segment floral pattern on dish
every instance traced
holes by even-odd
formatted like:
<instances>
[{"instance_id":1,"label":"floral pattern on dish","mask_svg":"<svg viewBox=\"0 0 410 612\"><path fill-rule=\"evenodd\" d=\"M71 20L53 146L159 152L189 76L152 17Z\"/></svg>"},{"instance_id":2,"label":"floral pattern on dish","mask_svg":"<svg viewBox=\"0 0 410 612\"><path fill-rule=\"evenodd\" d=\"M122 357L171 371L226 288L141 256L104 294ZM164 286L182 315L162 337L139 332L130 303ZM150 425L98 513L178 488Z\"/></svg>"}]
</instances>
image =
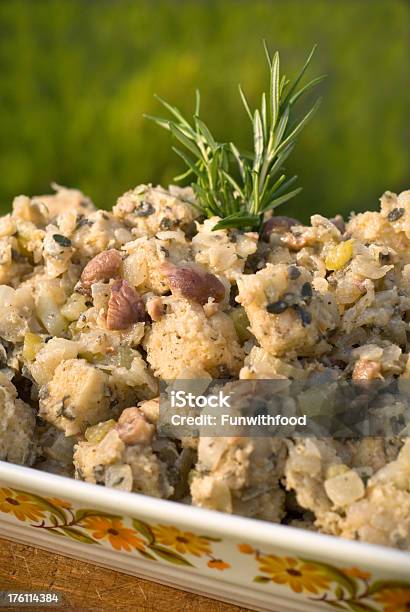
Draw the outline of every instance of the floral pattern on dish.
<instances>
[{"instance_id":1,"label":"floral pattern on dish","mask_svg":"<svg viewBox=\"0 0 410 612\"><path fill-rule=\"evenodd\" d=\"M178 529L174 526L158 525L151 525L134 517L128 526L129 519L116 515L93 509L76 509L67 501L56 498L46 498L30 493L8 488L0 488L0 511L14 516L17 520L30 523L33 528L44 530L58 536L62 535L85 544L108 545L116 551L135 552L146 558L156 561L160 560L177 565L194 566L189 557L206 558L208 568L222 571L231 567L229 563L213 555L212 544L221 540L210 536L200 535Z\"/></svg>"},{"instance_id":2,"label":"floral pattern on dish","mask_svg":"<svg viewBox=\"0 0 410 612\"><path fill-rule=\"evenodd\" d=\"M334 608L342 610L350 610L354 612L407 612L410 608L410 582L373 580L371 573L356 567L340 568L315 560L269 554L264 553L246 543L238 544L239 553L253 555L261 573L254 576L253 581L262 584L274 583L280 585L285 585L295 593L304 594L311 601L316 601Z\"/></svg>"},{"instance_id":3,"label":"floral pattern on dish","mask_svg":"<svg viewBox=\"0 0 410 612\"><path fill-rule=\"evenodd\" d=\"M28 492L7 487L0 489L0 513L4 513L18 521L27 523L36 529L45 530L54 535L67 537L81 543L109 547L124 554L136 554L152 561L221 572L235 570L236 553L231 542L207 535L186 531L172 525L150 524L137 518L124 517L95 509L76 508L68 501L52 497L44 497ZM369 572L357 567L341 568L315 560L264 552L247 543L240 543L235 547L240 553L254 558L259 573L249 572L249 580L263 588L272 586L286 589L312 603L316 602L334 609L367 612L408 612L410 608L410 582L377 579Z\"/></svg>"}]
</instances>

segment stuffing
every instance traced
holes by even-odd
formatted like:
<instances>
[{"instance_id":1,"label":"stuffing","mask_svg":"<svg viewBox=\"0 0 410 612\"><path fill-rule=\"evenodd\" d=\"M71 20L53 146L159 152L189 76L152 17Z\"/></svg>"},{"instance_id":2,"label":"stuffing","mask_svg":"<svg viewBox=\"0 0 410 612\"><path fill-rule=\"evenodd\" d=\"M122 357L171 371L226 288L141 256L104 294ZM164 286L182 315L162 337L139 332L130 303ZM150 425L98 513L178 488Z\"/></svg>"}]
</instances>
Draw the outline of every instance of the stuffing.
<instances>
[{"instance_id":1,"label":"stuffing","mask_svg":"<svg viewBox=\"0 0 410 612\"><path fill-rule=\"evenodd\" d=\"M238 280L239 293L237 300L244 308L250 323L250 329L262 348L273 355L278 356L294 351L301 355L318 353L326 346L323 341L327 332L334 329L339 321L339 315L334 297L330 292L321 293L312 287L312 275L302 268L296 278L292 278L292 272L286 264L267 264L265 268L254 274L242 275Z\"/></svg>"},{"instance_id":2,"label":"stuffing","mask_svg":"<svg viewBox=\"0 0 410 612\"><path fill-rule=\"evenodd\" d=\"M53 195L34 196L32 199L33 204L45 205L47 209L50 219L55 217L62 212L68 209L71 209L83 211L93 211L95 208L91 200L80 191L76 189L71 189L61 186L54 182L52 186L55 191Z\"/></svg>"},{"instance_id":3,"label":"stuffing","mask_svg":"<svg viewBox=\"0 0 410 612\"><path fill-rule=\"evenodd\" d=\"M284 503L285 495L280 483L286 451L285 443L281 440L272 438L213 438L201 437L198 446L198 460L191 483L192 503L201 507L279 522L284 515Z\"/></svg>"},{"instance_id":4,"label":"stuffing","mask_svg":"<svg viewBox=\"0 0 410 612\"><path fill-rule=\"evenodd\" d=\"M28 289L21 287L14 289L6 285L0 285L0 338L10 342L19 342L23 341L25 335L29 330L34 308L34 302L33 297Z\"/></svg>"},{"instance_id":5,"label":"stuffing","mask_svg":"<svg viewBox=\"0 0 410 612\"><path fill-rule=\"evenodd\" d=\"M410 550L409 428L410 366L410 191L383 194L380 209L352 215L349 220L313 215L307 225L292 217L267 215L259 233L242 229L214 229L219 217L202 218L191 188L139 186L121 195L111 211L98 210L80 191L54 185L55 195L15 198L11 213L0 217L0 459L109 487L192 504L201 507ZM258 436L244 431L212 437L196 428L174 434L165 424L161 407L162 390L178 379L228 391L238 385L252 415L267 416L267 402L257 405L259 381L275 380L281 406L295 414L332 419L334 406L351 419L341 438L322 435L322 429L302 437L291 428ZM352 436L355 419L373 417L374 430ZM356 394L337 402L340 388Z\"/></svg>"},{"instance_id":6,"label":"stuffing","mask_svg":"<svg viewBox=\"0 0 410 612\"><path fill-rule=\"evenodd\" d=\"M410 441L407 440L394 461L387 463L376 472L367 483L366 492L347 507L345 517L340 522L340 535L352 539L357 539L379 544L391 546L406 550L410 549Z\"/></svg>"},{"instance_id":7,"label":"stuffing","mask_svg":"<svg viewBox=\"0 0 410 612\"><path fill-rule=\"evenodd\" d=\"M405 549L409 548L410 528L409 512L410 506L409 471L409 441L403 445L399 440L375 438L367 438L357 441L349 441L346 448L330 440L316 440L308 439L289 446L289 456L286 462L285 471L286 486L295 492L297 501L302 508L313 512L315 519L315 525L320 531L348 538L397 547Z\"/></svg>"},{"instance_id":8,"label":"stuffing","mask_svg":"<svg viewBox=\"0 0 410 612\"><path fill-rule=\"evenodd\" d=\"M174 491L174 487L170 484L169 473L170 469L166 461L161 459L161 448L155 446L154 436L155 426L149 421L144 412L143 408L131 407L123 411L118 420L109 420L90 427L85 432L85 438L76 445L74 455L75 477L89 482L97 483L123 490L138 492L157 497L170 497Z\"/></svg>"},{"instance_id":9,"label":"stuffing","mask_svg":"<svg viewBox=\"0 0 410 612\"><path fill-rule=\"evenodd\" d=\"M179 228L186 231L198 215L194 205L194 194L190 188L183 189L176 187L170 187L168 191L160 187L152 187L152 185L141 185L121 195L112 211L116 217L124 221L126 225L133 228L133 233L136 237L145 236L154 236L160 231L174 230Z\"/></svg>"},{"instance_id":10,"label":"stuffing","mask_svg":"<svg viewBox=\"0 0 410 612\"><path fill-rule=\"evenodd\" d=\"M212 218L205 220L203 224L198 224L198 231L191 241L196 262L206 267L210 271L218 275L225 276L229 281L234 282L243 273L247 258L255 253L257 249L258 239L258 234L249 232L245 233L238 232L234 230L213 230L214 226L220 220L217 216Z\"/></svg>"},{"instance_id":11,"label":"stuffing","mask_svg":"<svg viewBox=\"0 0 410 612\"><path fill-rule=\"evenodd\" d=\"M293 363L287 361L273 356L260 347L254 345L249 354L245 359L244 366L240 372L239 379L250 379L303 379L307 377L308 372L299 361L293 359Z\"/></svg>"},{"instance_id":12,"label":"stuffing","mask_svg":"<svg viewBox=\"0 0 410 612\"><path fill-rule=\"evenodd\" d=\"M25 465L32 465L36 456L35 440L34 436L35 422L35 414L31 407L21 400L17 398L17 390L4 373L0 372L0 460Z\"/></svg>"},{"instance_id":13,"label":"stuffing","mask_svg":"<svg viewBox=\"0 0 410 612\"><path fill-rule=\"evenodd\" d=\"M164 301L166 308L166 312L160 320L152 323L151 329L144 338L144 347L147 352L147 359L156 376L166 380L171 380L180 376L183 371L190 368L194 364L198 369L208 373L217 378L224 373L235 375L239 372L244 356L232 321L226 313L219 312L207 317L202 306L181 298L169 298Z\"/></svg>"},{"instance_id":14,"label":"stuffing","mask_svg":"<svg viewBox=\"0 0 410 612\"><path fill-rule=\"evenodd\" d=\"M83 359L67 359L60 362L56 368L53 376L49 383L41 387L39 392L40 402L40 416L63 431L69 436L82 432L90 424L94 424L107 418L110 414L110 403L106 388L108 377L104 372L88 363Z\"/></svg>"}]
</instances>

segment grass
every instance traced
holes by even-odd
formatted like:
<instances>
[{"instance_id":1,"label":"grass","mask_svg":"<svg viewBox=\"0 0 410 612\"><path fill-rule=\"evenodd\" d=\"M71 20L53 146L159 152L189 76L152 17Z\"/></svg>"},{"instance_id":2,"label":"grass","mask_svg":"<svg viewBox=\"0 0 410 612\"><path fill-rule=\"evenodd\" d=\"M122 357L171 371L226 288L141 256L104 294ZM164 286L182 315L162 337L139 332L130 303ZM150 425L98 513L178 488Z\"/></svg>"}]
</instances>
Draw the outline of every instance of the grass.
<instances>
[{"instance_id":1,"label":"grass","mask_svg":"<svg viewBox=\"0 0 410 612\"><path fill-rule=\"evenodd\" d=\"M15 194L44 193L52 180L84 189L99 206L110 207L121 192L143 181L166 184L184 168L171 150L169 137L143 118L143 113L158 114L159 108L153 96L155 92L189 114L193 108L196 86L201 88L203 116L221 141L232 136L245 147L249 146L247 125L235 85L241 81L254 107L259 102L255 96L266 87L266 67L260 50L263 37L281 52L281 60L289 76L295 73L314 43L319 44L314 63L314 74L326 73L330 75L319 88L324 100L318 113L302 136L289 163L289 171L298 175L304 191L285 207L287 213L306 219L312 211L330 214L377 207L377 199L386 188L395 191L410 187L410 155L408 121L410 97L410 63L407 44L410 37L409 5L405 0L341 1L313 0L263 1L259 0L151 1L10 0L0 3L0 207L6 212Z\"/></svg>"}]
</instances>

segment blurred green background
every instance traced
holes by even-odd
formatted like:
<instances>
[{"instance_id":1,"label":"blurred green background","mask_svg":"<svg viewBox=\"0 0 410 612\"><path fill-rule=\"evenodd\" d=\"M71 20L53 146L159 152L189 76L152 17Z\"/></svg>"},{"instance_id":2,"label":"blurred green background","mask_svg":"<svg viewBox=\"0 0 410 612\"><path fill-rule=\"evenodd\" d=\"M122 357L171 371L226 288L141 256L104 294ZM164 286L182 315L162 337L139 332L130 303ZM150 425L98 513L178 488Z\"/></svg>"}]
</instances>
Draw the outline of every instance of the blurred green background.
<instances>
[{"instance_id":1,"label":"blurred green background","mask_svg":"<svg viewBox=\"0 0 410 612\"><path fill-rule=\"evenodd\" d=\"M6 212L15 194L47 193L51 181L81 188L100 206L111 207L118 195L140 182L167 183L183 168L171 149L171 136L143 118L142 113L163 114L152 94L156 93L190 113L193 108L195 88L201 89L203 116L219 138L246 144L249 140L249 126L239 99L236 83L241 82L251 101L256 104L268 77L261 41L265 37L271 49L280 49L282 65L291 76L304 61L314 42L319 46L310 72L314 76L324 72L329 75L320 92L324 99L318 113L303 134L289 163L304 189L296 199L280 209L306 219L311 212L333 213L377 207L379 195L386 189L397 191L410 187L409 111L410 107L410 5L406 0L332 1L325 0L249 1L35 0L4 0L0 1L0 207Z\"/></svg>"}]
</instances>

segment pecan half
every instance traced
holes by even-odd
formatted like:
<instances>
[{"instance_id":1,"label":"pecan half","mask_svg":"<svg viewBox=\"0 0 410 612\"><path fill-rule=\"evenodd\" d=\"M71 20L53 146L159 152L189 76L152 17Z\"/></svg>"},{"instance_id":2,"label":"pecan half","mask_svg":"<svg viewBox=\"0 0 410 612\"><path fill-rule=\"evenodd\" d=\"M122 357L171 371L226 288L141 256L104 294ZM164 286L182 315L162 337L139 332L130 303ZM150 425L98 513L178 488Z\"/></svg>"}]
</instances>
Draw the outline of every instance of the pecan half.
<instances>
[{"instance_id":1,"label":"pecan half","mask_svg":"<svg viewBox=\"0 0 410 612\"><path fill-rule=\"evenodd\" d=\"M206 304L209 298L214 298L216 302L222 301L225 296L225 287L216 276L210 273L202 272L189 267L178 267L173 264L167 262L162 264L161 268L168 280L172 291L178 293L183 297L190 300L195 301L202 305Z\"/></svg>"},{"instance_id":2,"label":"pecan half","mask_svg":"<svg viewBox=\"0 0 410 612\"><path fill-rule=\"evenodd\" d=\"M106 320L107 328L111 330L118 330L125 329L137 322L145 321L145 306L141 297L133 287L126 280L116 280L111 288L111 294L109 299Z\"/></svg>"},{"instance_id":3,"label":"pecan half","mask_svg":"<svg viewBox=\"0 0 410 612\"><path fill-rule=\"evenodd\" d=\"M375 361L369 361L360 359L356 363L352 375L352 380L357 380L368 381L378 379L380 378L380 374L381 368L380 363Z\"/></svg>"},{"instance_id":4,"label":"pecan half","mask_svg":"<svg viewBox=\"0 0 410 612\"><path fill-rule=\"evenodd\" d=\"M155 431L155 426L149 423L142 412L137 407L131 407L124 410L121 415L116 426L117 433L122 441L127 445L140 444L146 444L150 443Z\"/></svg>"},{"instance_id":5,"label":"pecan half","mask_svg":"<svg viewBox=\"0 0 410 612\"><path fill-rule=\"evenodd\" d=\"M118 276L121 267L122 259L120 253L114 249L101 252L87 263L82 272L78 286L76 289L82 293L89 294L93 283L100 281L107 281Z\"/></svg>"},{"instance_id":6,"label":"pecan half","mask_svg":"<svg viewBox=\"0 0 410 612\"><path fill-rule=\"evenodd\" d=\"M282 234L290 231L291 227L297 225L302 225L302 223L297 219L285 216L273 216L266 221L263 226L262 233L262 239L268 242L271 234Z\"/></svg>"}]
</instances>

